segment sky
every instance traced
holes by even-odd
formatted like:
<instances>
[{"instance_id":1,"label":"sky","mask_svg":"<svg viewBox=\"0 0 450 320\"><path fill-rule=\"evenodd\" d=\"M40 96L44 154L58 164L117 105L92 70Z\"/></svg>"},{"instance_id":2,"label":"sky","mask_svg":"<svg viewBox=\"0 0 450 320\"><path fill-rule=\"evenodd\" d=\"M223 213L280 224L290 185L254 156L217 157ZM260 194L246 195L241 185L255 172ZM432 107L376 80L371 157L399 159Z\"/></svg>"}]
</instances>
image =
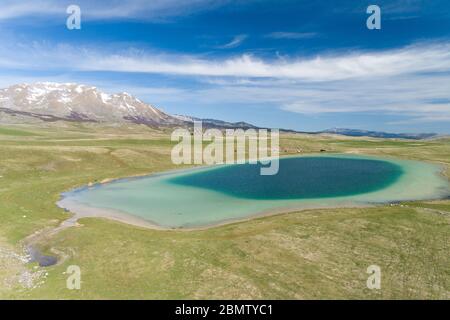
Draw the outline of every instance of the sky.
<instances>
[{"instance_id":1,"label":"sky","mask_svg":"<svg viewBox=\"0 0 450 320\"><path fill-rule=\"evenodd\" d=\"M450 2L446 0L323 0L319 1L287 0L128 0L114 1L80 0L1 0L0 5L0 87L44 81L81 83L95 86L108 93L127 92L169 113L233 121L245 121L259 126L314 131L337 127L394 132L421 132L450 133ZM81 29L69 30L66 25L68 5L78 5L81 10ZM369 5L378 5L381 10L381 30L368 30L366 22L370 15L366 12Z\"/></svg>"}]
</instances>

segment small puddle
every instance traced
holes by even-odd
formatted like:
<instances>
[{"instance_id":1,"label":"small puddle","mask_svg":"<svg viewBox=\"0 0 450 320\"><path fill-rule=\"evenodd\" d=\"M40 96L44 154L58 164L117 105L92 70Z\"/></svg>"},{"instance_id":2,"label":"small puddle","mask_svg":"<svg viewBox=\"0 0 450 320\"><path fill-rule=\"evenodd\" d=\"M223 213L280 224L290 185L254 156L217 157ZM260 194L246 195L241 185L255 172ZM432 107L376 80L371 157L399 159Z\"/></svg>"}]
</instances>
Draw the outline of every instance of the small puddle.
<instances>
[{"instance_id":1,"label":"small puddle","mask_svg":"<svg viewBox=\"0 0 450 320\"><path fill-rule=\"evenodd\" d=\"M28 245L27 250L30 257L29 262L30 263L36 262L38 263L40 267L46 267L54 265L58 262L57 257L44 255L37 249L35 247L29 246Z\"/></svg>"}]
</instances>

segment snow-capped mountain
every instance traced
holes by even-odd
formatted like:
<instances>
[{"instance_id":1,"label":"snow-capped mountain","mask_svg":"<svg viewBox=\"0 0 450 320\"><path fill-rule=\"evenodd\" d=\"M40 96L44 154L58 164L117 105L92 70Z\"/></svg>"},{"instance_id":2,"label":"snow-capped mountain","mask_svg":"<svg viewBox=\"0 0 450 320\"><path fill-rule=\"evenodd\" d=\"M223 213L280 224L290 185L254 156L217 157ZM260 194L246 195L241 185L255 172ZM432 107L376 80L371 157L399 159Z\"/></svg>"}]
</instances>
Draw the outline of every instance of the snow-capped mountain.
<instances>
[{"instance_id":1,"label":"snow-capped mountain","mask_svg":"<svg viewBox=\"0 0 450 320\"><path fill-rule=\"evenodd\" d=\"M69 121L107 123L127 123L144 124L150 126L184 126L191 127L195 121L202 121L203 127L224 129L231 128L260 128L245 122L229 122L213 119L204 119L181 115L170 115L165 113L153 106L145 103L125 92L117 94L106 94L95 87L72 83L63 83L42 82L31 84L19 84L0 90L0 123L26 123L40 121L52 122L57 121ZM396 134L381 132L347 129L336 129L314 132L301 132L293 130L279 129L288 132L295 132L313 134L334 134L350 136L364 136L380 138L425 139L436 137L435 133L413 134Z\"/></svg>"},{"instance_id":2,"label":"snow-capped mountain","mask_svg":"<svg viewBox=\"0 0 450 320\"><path fill-rule=\"evenodd\" d=\"M45 121L65 120L74 121L107 122L128 122L151 125L164 125L179 124L183 122L177 118L167 114L156 108L143 102L127 93L107 94L92 86L70 83L58 83L43 82L32 84L19 84L0 90L0 112L15 116L38 118Z\"/></svg>"}]
</instances>

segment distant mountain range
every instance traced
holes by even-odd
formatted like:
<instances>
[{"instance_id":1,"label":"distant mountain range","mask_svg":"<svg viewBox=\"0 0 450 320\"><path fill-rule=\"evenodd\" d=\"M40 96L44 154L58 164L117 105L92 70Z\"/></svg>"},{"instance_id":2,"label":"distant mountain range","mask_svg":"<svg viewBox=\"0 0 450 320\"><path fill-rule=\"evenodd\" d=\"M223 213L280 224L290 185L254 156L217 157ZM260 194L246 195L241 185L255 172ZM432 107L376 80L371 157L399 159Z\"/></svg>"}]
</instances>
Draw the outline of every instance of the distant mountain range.
<instances>
[{"instance_id":1,"label":"distant mountain range","mask_svg":"<svg viewBox=\"0 0 450 320\"><path fill-rule=\"evenodd\" d=\"M245 122L229 122L213 119L203 119L181 115L170 115L149 104L147 104L125 92L110 95L100 91L95 87L72 83L63 83L42 82L33 84L19 84L0 90L0 123L26 123L40 121L52 122L59 121L104 123L127 123L142 124L154 127L181 126L191 126L194 121L202 121L204 128L239 128L246 129L259 127ZM317 132L300 132L311 134L334 134L358 137L363 136L381 138L424 139L435 137L434 133L412 134L395 134L383 132L336 128ZM286 132L299 132L294 130L280 129Z\"/></svg>"},{"instance_id":2,"label":"distant mountain range","mask_svg":"<svg viewBox=\"0 0 450 320\"><path fill-rule=\"evenodd\" d=\"M254 129L258 129L259 127L253 125L245 122L228 122L220 120L212 119L206 119L193 117L182 115L175 115L173 116L187 123L192 123L196 121L201 121L204 128L235 128L248 129L252 128Z\"/></svg>"},{"instance_id":3,"label":"distant mountain range","mask_svg":"<svg viewBox=\"0 0 450 320\"><path fill-rule=\"evenodd\" d=\"M432 138L438 135L434 133L416 133L418 134L410 133L389 133L377 131L372 131L352 129L338 128L332 128L334 129L323 130L325 131L314 132L317 133L336 134L340 135L356 137L364 137L385 138L389 138L412 139L418 140L422 139L427 139Z\"/></svg>"}]
</instances>

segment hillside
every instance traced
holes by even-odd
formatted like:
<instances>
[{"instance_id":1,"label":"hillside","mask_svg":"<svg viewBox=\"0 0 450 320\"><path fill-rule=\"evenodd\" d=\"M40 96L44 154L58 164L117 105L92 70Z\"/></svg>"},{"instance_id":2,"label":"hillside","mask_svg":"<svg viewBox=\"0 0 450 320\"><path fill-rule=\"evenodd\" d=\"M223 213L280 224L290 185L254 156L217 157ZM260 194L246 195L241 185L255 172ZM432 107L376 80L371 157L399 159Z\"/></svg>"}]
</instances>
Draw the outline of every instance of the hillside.
<instances>
[{"instance_id":1,"label":"hillside","mask_svg":"<svg viewBox=\"0 0 450 320\"><path fill-rule=\"evenodd\" d=\"M61 84L57 83L44 82L32 84L19 84L0 90L0 121L4 123L10 122L16 118L14 122L29 122L33 120L54 121L58 120L88 122L117 123L133 123L151 125L170 125L184 123L178 119L165 113L153 106L145 103L125 92L116 94L107 94L92 86L70 83Z\"/></svg>"}]
</instances>

